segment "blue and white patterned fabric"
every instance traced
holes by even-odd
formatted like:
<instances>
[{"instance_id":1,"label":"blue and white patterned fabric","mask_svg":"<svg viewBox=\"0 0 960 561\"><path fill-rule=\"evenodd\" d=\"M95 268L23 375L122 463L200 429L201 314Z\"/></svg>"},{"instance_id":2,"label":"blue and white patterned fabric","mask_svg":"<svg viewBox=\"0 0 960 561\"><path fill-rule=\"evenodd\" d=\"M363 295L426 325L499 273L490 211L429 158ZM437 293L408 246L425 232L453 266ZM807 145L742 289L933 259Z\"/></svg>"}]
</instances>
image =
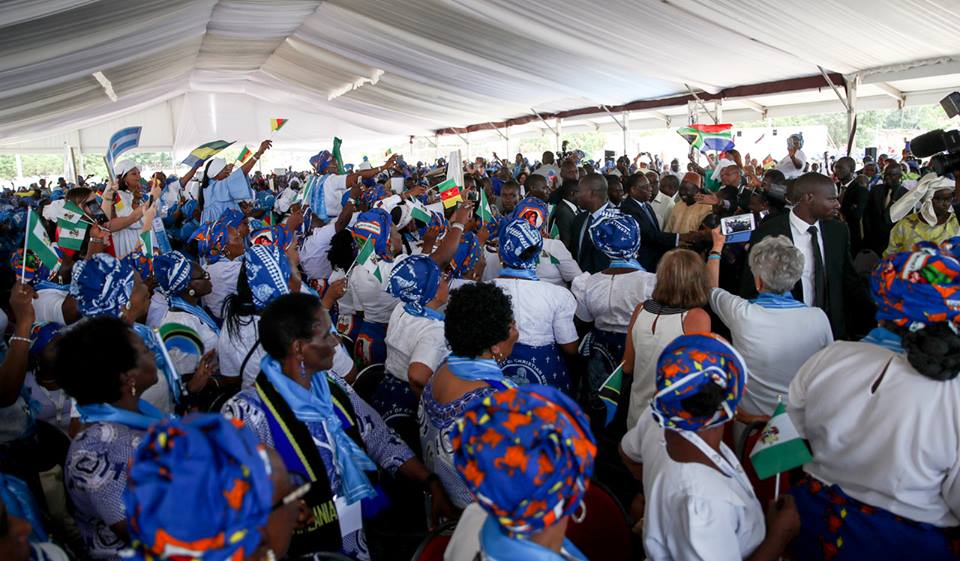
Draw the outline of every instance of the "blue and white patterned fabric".
<instances>
[{"instance_id":1,"label":"blue and white patterned fabric","mask_svg":"<svg viewBox=\"0 0 960 561\"><path fill-rule=\"evenodd\" d=\"M535 270L539 262L539 258L543 243L542 236L538 230L527 221L522 219L517 219L505 224L500 233L500 258L504 265L512 269ZM522 255L532 247L536 247L537 251L525 256Z\"/></svg>"},{"instance_id":2,"label":"blue and white patterned fabric","mask_svg":"<svg viewBox=\"0 0 960 561\"><path fill-rule=\"evenodd\" d=\"M245 252L245 263L246 277L251 290L255 307L259 311L263 310L273 299L290 292L288 284L291 272L290 266L286 256L276 246L260 245L254 245Z\"/></svg>"},{"instance_id":3,"label":"blue and white patterned fabric","mask_svg":"<svg viewBox=\"0 0 960 561\"><path fill-rule=\"evenodd\" d=\"M436 296L441 282L441 273L439 267L431 257L424 255L413 255L399 262L393 269L390 275L388 287L389 292L405 304L404 308L408 313L420 317L427 317L426 304ZM438 317L442 319L442 314Z\"/></svg>"},{"instance_id":4,"label":"blue and white patterned fabric","mask_svg":"<svg viewBox=\"0 0 960 561\"><path fill-rule=\"evenodd\" d=\"M132 266L108 254L98 253L88 260L77 262L73 267L70 294L75 297L81 314L87 317L105 315L120 317L124 308L129 304L134 285L134 270Z\"/></svg>"},{"instance_id":5,"label":"blue and white patterned fabric","mask_svg":"<svg viewBox=\"0 0 960 561\"><path fill-rule=\"evenodd\" d=\"M191 281L192 265L189 259L177 250L169 253L157 256L153 261L153 268L158 290L163 294L169 297L173 296L187 289Z\"/></svg>"}]
</instances>

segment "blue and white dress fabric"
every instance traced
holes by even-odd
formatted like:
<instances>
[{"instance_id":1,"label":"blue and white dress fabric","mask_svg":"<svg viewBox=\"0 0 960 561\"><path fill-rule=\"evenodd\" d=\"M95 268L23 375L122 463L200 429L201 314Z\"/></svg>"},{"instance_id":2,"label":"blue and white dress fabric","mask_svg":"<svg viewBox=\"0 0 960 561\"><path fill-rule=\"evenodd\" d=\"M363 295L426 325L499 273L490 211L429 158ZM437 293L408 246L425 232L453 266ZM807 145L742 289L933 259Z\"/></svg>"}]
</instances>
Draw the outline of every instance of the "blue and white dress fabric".
<instances>
[{"instance_id":1,"label":"blue and white dress fabric","mask_svg":"<svg viewBox=\"0 0 960 561\"><path fill-rule=\"evenodd\" d=\"M204 192L204 207L201 217L201 223L212 222L217 220L227 210L240 210L239 201L246 200L251 200L255 198L254 193L250 186L250 181L240 168L236 168L227 178L218 181L214 180L210 182Z\"/></svg>"},{"instance_id":2,"label":"blue and white dress fabric","mask_svg":"<svg viewBox=\"0 0 960 561\"><path fill-rule=\"evenodd\" d=\"M271 302L278 297L290 292L288 284L291 272L289 261L277 246L267 245L255 245L246 250L245 257L246 276L253 298L254 304L257 310L261 311Z\"/></svg>"},{"instance_id":3,"label":"blue and white dress fabric","mask_svg":"<svg viewBox=\"0 0 960 561\"><path fill-rule=\"evenodd\" d=\"M387 427L380 415L363 401L347 384L337 381L349 397L357 417L360 433L368 455L381 468L393 474L404 463L414 457L413 452L394 432ZM240 392L224 405L222 411L227 417L239 419L251 430L255 432L261 442L270 447L274 446L268 419L265 413L265 406L254 387ZM341 484L341 476L334 467L335 463L328 435L320 422L305 421L305 424L316 444L327 470L327 474L332 488L337 489ZM370 559L362 529L344 538L343 547L345 553L352 557L363 560Z\"/></svg>"}]
</instances>

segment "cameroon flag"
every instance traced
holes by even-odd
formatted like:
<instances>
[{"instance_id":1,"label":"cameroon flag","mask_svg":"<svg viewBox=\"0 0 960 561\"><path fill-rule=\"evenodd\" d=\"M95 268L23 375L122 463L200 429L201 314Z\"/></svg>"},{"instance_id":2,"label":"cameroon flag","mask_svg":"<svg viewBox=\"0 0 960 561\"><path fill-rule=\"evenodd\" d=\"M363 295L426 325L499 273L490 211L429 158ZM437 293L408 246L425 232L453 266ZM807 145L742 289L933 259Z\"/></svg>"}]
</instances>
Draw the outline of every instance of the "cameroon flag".
<instances>
[{"instance_id":1,"label":"cameroon flag","mask_svg":"<svg viewBox=\"0 0 960 561\"><path fill-rule=\"evenodd\" d=\"M437 185L444 208L449 208L455 206L460 202L462 202L462 198L460 189L456 184L454 179L448 179Z\"/></svg>"},{"instance_id":2,"label":"cameroon flag","mask_svg":"<svg viewBox=\"0 0 960 561\"><path fill-rule=\"evenodd\" d=\"M288 122L288 119L278 118L273 118L270 120L271 128L271 132L275 132L277 131Z\"/></svg>"}]
</instances>

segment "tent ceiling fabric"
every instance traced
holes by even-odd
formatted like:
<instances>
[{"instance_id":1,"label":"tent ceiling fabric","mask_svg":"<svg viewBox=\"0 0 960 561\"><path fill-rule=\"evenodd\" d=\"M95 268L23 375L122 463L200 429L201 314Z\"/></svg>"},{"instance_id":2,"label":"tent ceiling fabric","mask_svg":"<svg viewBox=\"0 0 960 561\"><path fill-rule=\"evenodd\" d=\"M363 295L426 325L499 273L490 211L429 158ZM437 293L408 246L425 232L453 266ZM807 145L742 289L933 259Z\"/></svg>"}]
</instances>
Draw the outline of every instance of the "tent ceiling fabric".
<instances>
[{"instance_id":1,"label":"tent ceiling fabric","mask_svg":"<svg viewBox=\"0 0 960 561\"><path fill-rule=\"evenodd\" d=\"M174 98L182 98L169 112L169 144L179 151L216 136L211 129L230 132L249 143L262 136L266 124L252 121L278 115L291 118L291 137L280 136L277 143L321 144L339 130L364 138L430 134L436 130L531 115L531 109L545 113L687 94L687 86L710 93L741 85L811 76L823 69L843 74L939 57L955 65L960 59L960 4L928 0L814 0L792 3L775 0L611 0L595 3L566 0L434 0L45 0L6 0L0 10L0 146L82 129L140 113ZM119 99L113 102L92 74L99 71L109 80ZM866 13L883 13L866 28L854 26ZM613 35L611 21L634 31ZM229 115L216 106L241 111Z\"/></svg>"}]
</instances>

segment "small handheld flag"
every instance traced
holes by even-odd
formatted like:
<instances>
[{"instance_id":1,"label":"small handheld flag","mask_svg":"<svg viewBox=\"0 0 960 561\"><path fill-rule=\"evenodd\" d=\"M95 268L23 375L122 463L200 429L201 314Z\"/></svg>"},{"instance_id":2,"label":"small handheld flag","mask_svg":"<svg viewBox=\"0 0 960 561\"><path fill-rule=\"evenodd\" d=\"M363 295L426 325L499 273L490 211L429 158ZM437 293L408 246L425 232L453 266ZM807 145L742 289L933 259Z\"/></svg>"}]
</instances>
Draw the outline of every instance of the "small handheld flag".
<instances>
[{"instance_id":1,"label":"small handheld flag","mask_svg":"<svg viewBox=\"0 0 960 561\"><path fill-rule=\"evenodd\" d=\"M599 397L604 405L606 410L605 427L610 425L616 414L622 389L623 369L623 364L621 363L604 382L599 391Z\"/></svg>"},{"instance_id":2,"label":"small handheld flag","mask_svg":"<svg viewBox=\"0 0 960 561\"><path fill-rule=\"evenodd\" d=\"M145 232L141 232L140 237L140 241L143 248L143 254L151 263L154 255L153 246L152 236L150 230Z\"/></svg>"},{"instance_id":3,"label":"small handheld flag","mask_svg":"<svg viewBox=\"0 0 960 561\"><path fill-rule=\"evenodd\" d=\"M237 160L241 165L245 163L254 153L246 146L244 146L237 158Z\"/></svg>"},{"instance_id":4,"label":"small handheld flag","mask_svg":"<svg viewBox=\"0 0 960 561\"><path fill-rule=\"evenodd\" d=\"M735 145L733 141L732 130L732 124L703 125L699 124L695 124L688 127L682 128L677 131L692 147L697 149L702 152L708 150L725 151L734 149Z\"/></svg>"},{"instance_id":5,"label":"small handheld flag","mask_svg":"<svg viewBox=\"0 0 960 561\"><path fill-rule=\"evenodd\" d=\"M275 132L280 130L288 121L290 119L276 118L272 118L270 121L271 132Z\"/></svg>"},{"instance_id":6,"label":"small handheld flag","mask_svg":"<svg viewBox=\"0 0 960 561\"><path fill-rule=\"evenodd\" d=\"M345 174L345 170L341 153L341 148L342 140L336 137L333 139L332 154L337 164L337 174L341 175Z\"/></svg>"},{"instance_id":7,"label":"small handheld flag","mask_svg":"<svg viewBox=\"0 0 960 561\"><path fill-rule=\"evenodd\" d=\"M439 191L444 208L449 208L455 206L462 201L461 191L454 179L447 179L436 186Z\"/></svg>"},{"instance_id":8,"label":"small handheld flag","mask_svg":"<svg viewBox=\"0 0 960 561\"><path fill-rule=\"evenodd\" d=\"M57 222L57 243L61 248L79 251L90 223L86 220L80 208L73 201L67 201Z\"/></svg>"},{"instance_id":9,"label":"small handheld flag","mask_svg":"<svg viewBox=\"0 0 960 561\"><path fill-rule=\"evenodd\" d=\"M131 149L139 146L142 129L142 127L128 127L115 132L110 139L106 156L107 166L112 176L112 170L118 159L123 153Z\"/></svg>"},{"instance_id":10,"label":"small handheld flag","mask_svg":"<svg viewBox=\"0 0 960 561\"><path fill-rule=\"evenodd\" d=\"M751 453L750 458L759 479L765 479L800 466L813 459L811 452L793 424L783 403L779 403Z\"/></svg>"},{"instance_id":11,"label":"small handheld flag","mask_svg":"<svg viewBox=\"0 0 960 561\"><path fill-rule=\"evenodd\" d=\"M24 248L24 256L28 255L28 249L33 252L48 269L53 270L57 267L60 262L60 258L52 243L51 243L38 214L34 212L28 206L28 214L26 222L26 232ZM26 271L22 271L22 277Z\"/></svg>"},{"instance_id":12,"label":"small handheld flag","mask_svg":"<svg viewBox=\"0 0 960 561\"><path fill-rule=\"evenodd\" d=\"M479 215L482 223L492 222L493 216L485 190L481 188L480 191L480 200Z\"/></svg>"},{"instance_id":13,"label":"small handheld flag","mask_svg":"<svg viewBox=\"0 0 960 561\"><path fill-rule=\"evenodd\" d=\"M223 140L217 140L202 145L193 150L182 162L184 164L192 168L204 162L220 152L234 143L235 141L228 142Z\"/></svg>"},{"instance_id":14,"label":"small handheld flag","mask_svg":"<svg viewBox=\"0 0 960 561\"><path fill-rule=\"evenodd\" d=\"M379 282L383 283L383 277L379 267L378 261L375 257L375 244L372 236L365 240L354 262L346 274L347 278L354 268L358 265L370 272Z\"/></svg>"},{"instance_id":15,"label":"small handheld flag","mask_svg":"<svg viewBox=\"0 0 960 561\"><path fill-rule=\"evenodd\" d=\"M413 199L406 201L411 207L411 217L425 224L429 224L432 216L428 210L418 200Z\"/></svg>"}]
</instances>

